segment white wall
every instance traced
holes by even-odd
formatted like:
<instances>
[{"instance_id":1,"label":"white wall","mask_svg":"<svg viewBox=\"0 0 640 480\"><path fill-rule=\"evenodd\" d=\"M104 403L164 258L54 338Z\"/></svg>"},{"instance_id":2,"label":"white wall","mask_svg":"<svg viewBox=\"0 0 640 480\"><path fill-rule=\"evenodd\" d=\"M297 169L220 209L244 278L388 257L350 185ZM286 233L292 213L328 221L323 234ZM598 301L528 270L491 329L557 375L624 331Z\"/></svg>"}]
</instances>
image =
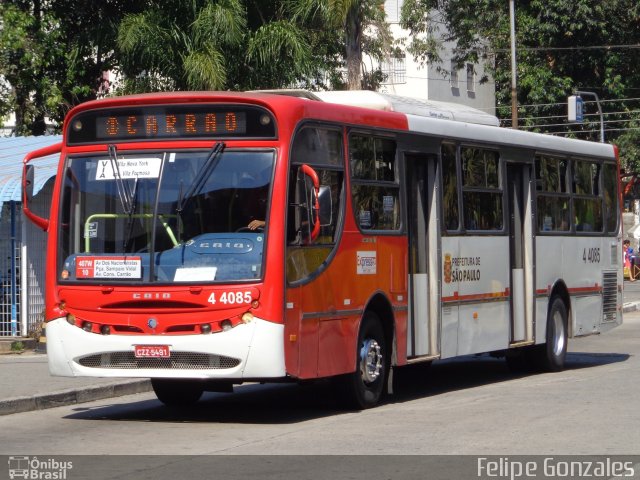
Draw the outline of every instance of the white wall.
<instances>
[{"instance_id":1,"label":"white wall","mask_svg":"<svg viewBox=\"0 0 640 480\"><path fill-rule=\"evenodd\" d=\"M421 66L414 61L412 55L405 52L405 64L406 68L404 82L386 84L381 87L380 92L411 97L464 104L484 111L495 116L495 88L492 77L485 84L480 84L479 79L483 77L485 73L484 65L478 64L473 65L475 76L473 83L468 86L466 68L461 69L458 73L458 79L457 86L452 84L450 79L451 61L453 43L445 43L440 54L443 63ZM409 38L409 32L401 28L398 22L401 8L404 0L385 0L385 10L392 33L395 39ZM437 71L438 67L446 72Z\"/></svg>"}]
</instances>

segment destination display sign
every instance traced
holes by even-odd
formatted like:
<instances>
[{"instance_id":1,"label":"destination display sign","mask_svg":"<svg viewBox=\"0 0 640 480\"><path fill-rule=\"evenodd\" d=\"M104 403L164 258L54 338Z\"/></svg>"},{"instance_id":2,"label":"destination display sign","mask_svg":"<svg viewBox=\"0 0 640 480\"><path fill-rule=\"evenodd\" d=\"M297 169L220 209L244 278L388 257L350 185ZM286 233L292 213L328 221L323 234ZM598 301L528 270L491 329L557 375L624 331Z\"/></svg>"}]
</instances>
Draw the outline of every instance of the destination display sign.
<instances>
[{"instance_id":1,"label":"destination display sign","mask_svg":"<svg viewBox=\"0 0 640 480\"><path fill-rule=\"evenodd\" d=\"M141 261L141 257L116 257L112 256L106 257L96 257L78 257L76 265L76 278L81 279L140 279L142 275Z\"/></svg>"},{"instance_id":2,"label":"destination display sign","mask_svg":"<svg viewBox=\"0 0 640 480\"><path fill-rule=\"evenodd\" d=\"M156 106L94 110L80 113L70 120L67 127L67 144L72 145L94 143L106 143L137 140L196 139L202 138L211 139L235 137L266 138L275 138L276 134L274 121L270 113L261 108L247 105L214 105Z\"/></svg>"}]
</instances>

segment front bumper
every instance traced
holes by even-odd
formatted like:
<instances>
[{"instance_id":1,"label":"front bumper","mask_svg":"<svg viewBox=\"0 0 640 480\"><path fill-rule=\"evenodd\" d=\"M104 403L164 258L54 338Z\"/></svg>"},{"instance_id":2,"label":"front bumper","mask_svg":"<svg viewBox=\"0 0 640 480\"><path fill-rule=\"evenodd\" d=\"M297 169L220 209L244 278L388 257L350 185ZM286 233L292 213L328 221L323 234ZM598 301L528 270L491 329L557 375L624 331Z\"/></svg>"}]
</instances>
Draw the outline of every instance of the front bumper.
<instances>
[{"instance_id":1,"label":"front bumper","mask_svg":"<svg viewBox=\"0 0 640 480\"><path fill-rule=\"evenodd\" d=\"M251 323L238 325L230 330L211 334L181 335L104 335L88 332L70 324L63 317L46 323L47 350L50 373L56 376L78 376L101 377L226 379L234 380L280 378L285 376L284 347L284 326L256 318ZM170 359L136 359L134 355L135 345L168 345L171 353Z\"/></svg>"}]
</instances>

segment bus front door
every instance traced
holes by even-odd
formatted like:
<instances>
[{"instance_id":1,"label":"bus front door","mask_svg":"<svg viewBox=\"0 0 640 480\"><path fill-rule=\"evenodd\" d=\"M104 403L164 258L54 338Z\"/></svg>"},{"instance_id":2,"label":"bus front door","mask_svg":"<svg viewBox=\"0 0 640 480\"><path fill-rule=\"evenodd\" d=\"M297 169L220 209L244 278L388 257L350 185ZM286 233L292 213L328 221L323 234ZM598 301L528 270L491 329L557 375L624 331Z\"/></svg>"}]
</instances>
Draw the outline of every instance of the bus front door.
<instances>
[{"instance_id":1,"label":"bus front door","mask_svg":"<svg viewBox=\"0 0 640 480\"><path fill-rule=\"evenodd\" d=\"M438 326L440 294L438 255L440 230L438 222L437 211L438 200L435 185L437 163L437 156L430 154L405 154L405 164L407 203L407 209L409 297L409 309L407 335L407 359L416 361L438 356L440 343Z\"/></svg>"}]
</instances>

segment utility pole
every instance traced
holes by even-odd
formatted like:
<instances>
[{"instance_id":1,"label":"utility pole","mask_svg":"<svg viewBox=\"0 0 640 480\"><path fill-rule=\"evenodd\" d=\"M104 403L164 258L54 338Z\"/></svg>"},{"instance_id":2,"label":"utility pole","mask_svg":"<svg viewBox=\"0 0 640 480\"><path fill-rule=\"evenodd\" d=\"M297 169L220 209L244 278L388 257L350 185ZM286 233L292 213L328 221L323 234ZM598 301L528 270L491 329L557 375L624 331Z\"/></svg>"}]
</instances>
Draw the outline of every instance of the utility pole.
<instances>
[{"instance_id":1,"label":"utility pole","mask_svg":"<svg viewBox=\"0 0 640 480\"><path fill-rule=\"evenodd\" d=\"M512 129L518 129L517 95L516 70L516 55L515 32L515 0L509 0L510 20L511 53L511 99L512 121Z\"/></svg>"}]
</instances>

